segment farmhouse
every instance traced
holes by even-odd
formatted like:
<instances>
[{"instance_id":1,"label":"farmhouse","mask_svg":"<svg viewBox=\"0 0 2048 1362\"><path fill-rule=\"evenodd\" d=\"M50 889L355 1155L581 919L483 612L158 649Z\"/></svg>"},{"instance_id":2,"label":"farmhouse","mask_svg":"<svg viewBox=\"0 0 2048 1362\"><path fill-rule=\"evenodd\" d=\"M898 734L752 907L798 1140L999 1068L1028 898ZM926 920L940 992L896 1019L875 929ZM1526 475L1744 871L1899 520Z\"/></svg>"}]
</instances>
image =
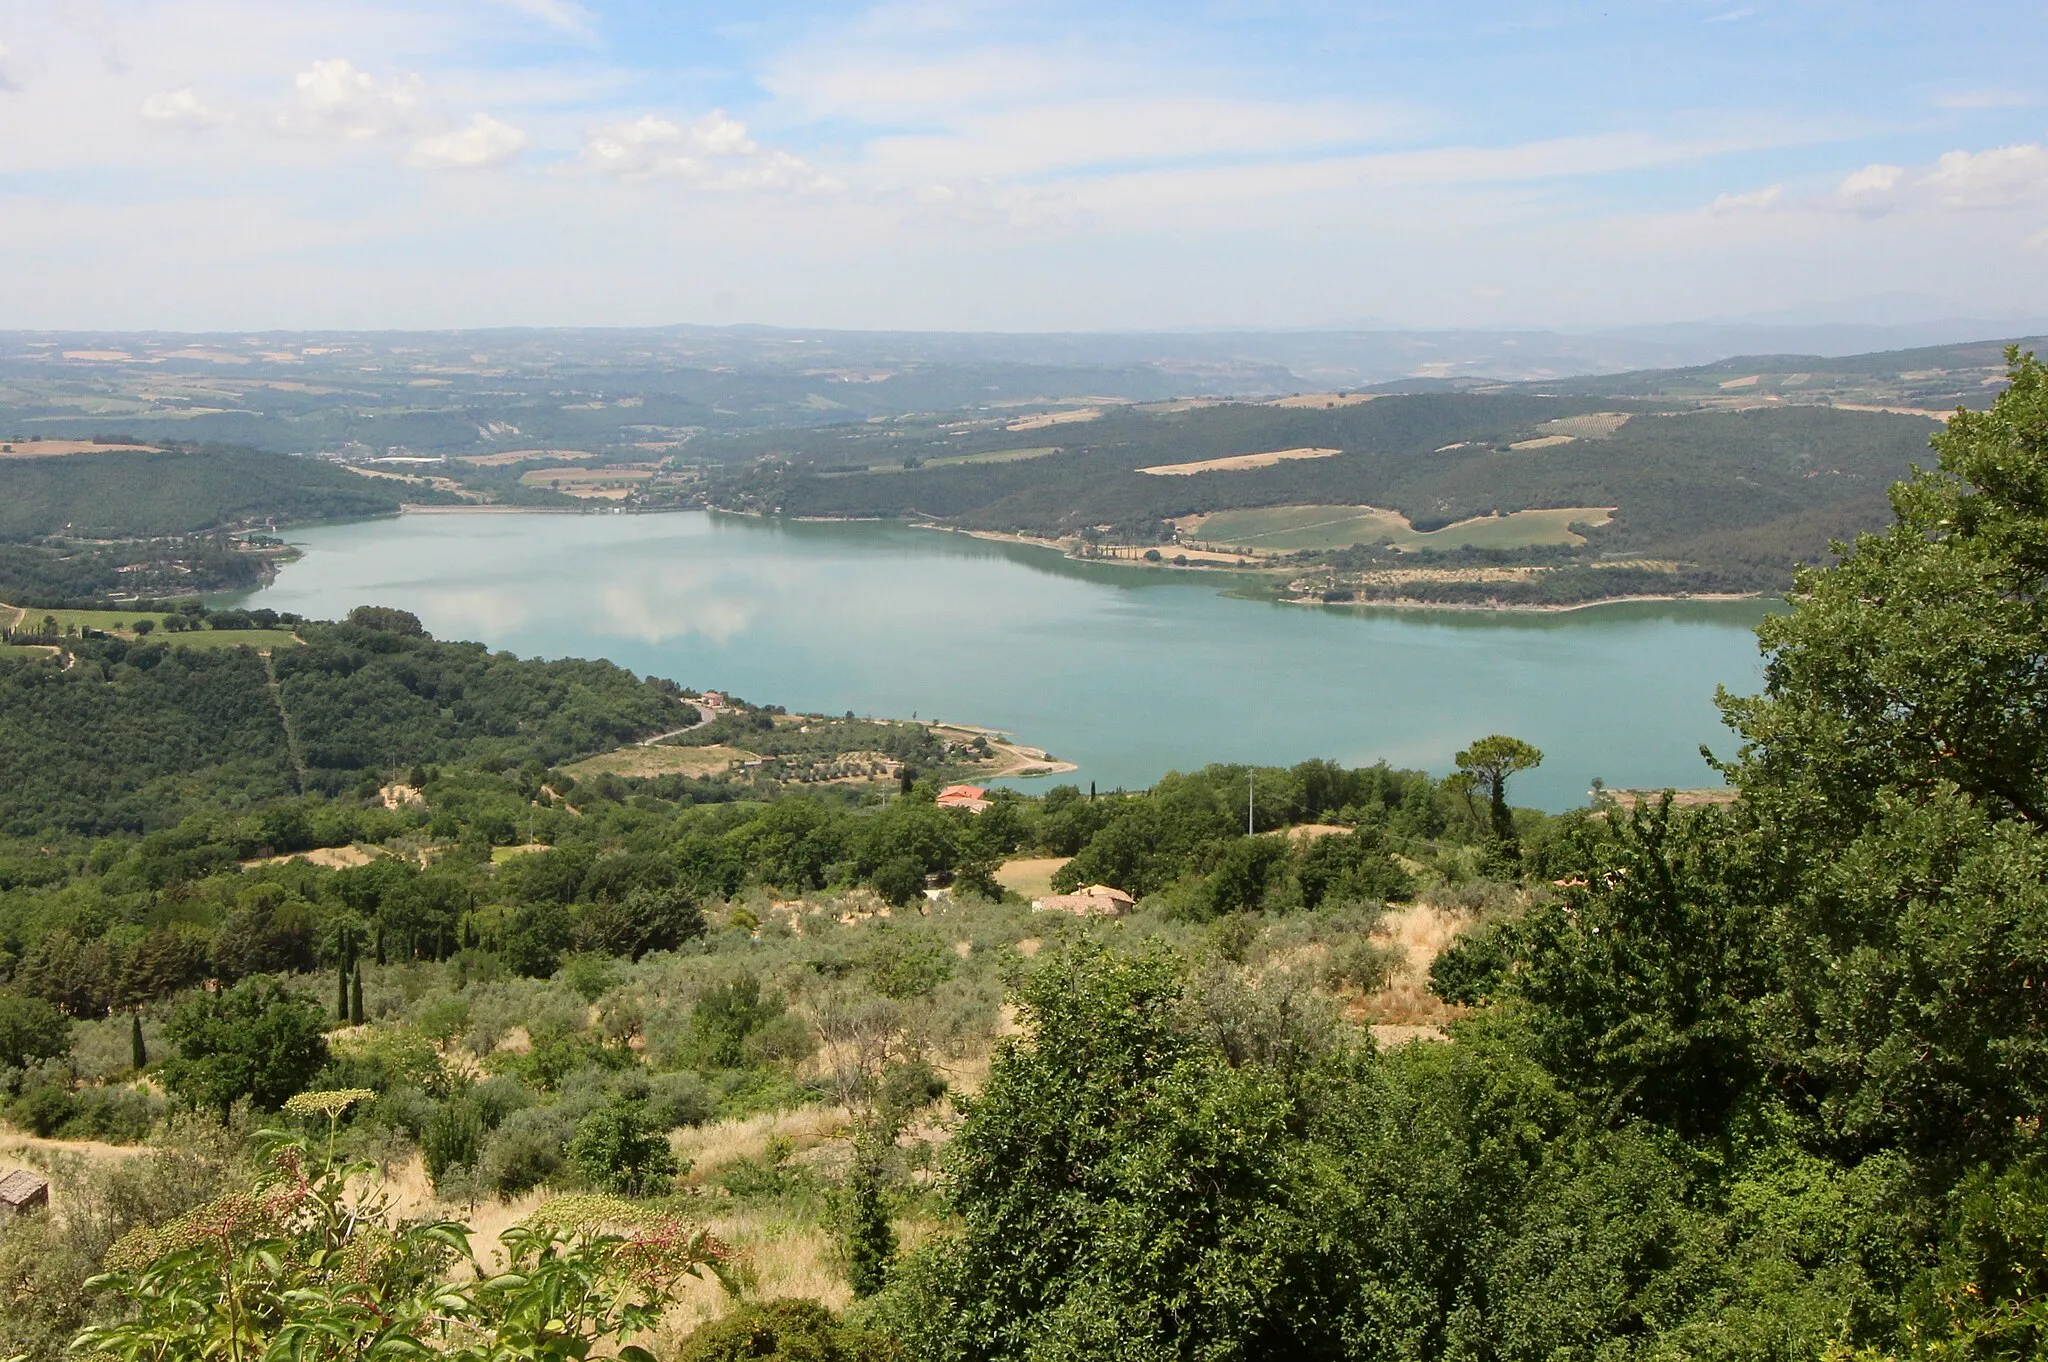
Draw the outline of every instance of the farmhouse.
<instances>
[{"instance_id":1,"label":"farmhouse","mask_svg":"<svg viewBox=\"0 0 2048 1362\"><path fill-rule=\"evenodd\" d=\"M28 1170L17 1170L0 1179L0 1223L16 1215L47 1208L49 1200L49 1185L46 1179Z\"/></svg>"},{"instance_id":2,"label":"farmhouse","mask_svg":"<svg viewBox=\"0 0 2048 1362\"><path fill-rule=\"evenodd\" d=\"M1121 916L1135 906L1135 899L1123 891L1103 884L1094 884L1069 894L1056 895L1034 899L1031 904L1033 911L1051 911L1066 912L1079 916Z\"/></svg>"},{"instance_id":3,"label":"farmhouse","mask_svg":"<svg viewBox=\"0 0 2048 1362\"><path fill-rule=\"evenodd\" d=\"M945 786L936 797L935 802L941 808L963 808L974 814L979 814L989 807L990 802L987 798L988 791L981 787L965 784Z\"/></svg>"}]
</instances>

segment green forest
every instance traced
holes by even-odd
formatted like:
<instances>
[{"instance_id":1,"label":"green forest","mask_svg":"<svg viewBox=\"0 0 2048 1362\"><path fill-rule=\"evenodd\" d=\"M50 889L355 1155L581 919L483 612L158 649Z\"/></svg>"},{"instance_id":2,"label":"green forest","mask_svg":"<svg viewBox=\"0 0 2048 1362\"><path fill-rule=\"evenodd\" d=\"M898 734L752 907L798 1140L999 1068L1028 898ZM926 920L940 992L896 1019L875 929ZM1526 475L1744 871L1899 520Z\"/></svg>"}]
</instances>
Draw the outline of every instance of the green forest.
<instances>
[{"instance_id":1,"label":"green forest","mask_svg":"<svg viewBox=\"0 0 2048 1362\"><path fill-rule=\"evenodd\" d=\"M1676 562L1702 575L1700 589L1780 590L1797 564L1822 561L1833 541L1885 523L1885 489L1925 457L1930 424L1924 418L1810 406L1742 411L1638 412L1639 403L1489 393L1405 395L1327 411L1230 404L1154 414L1129 408L1059 430L1065 443L1045 457L911 466L924 451L896 450L903 464L894 470L828 463L883 440L887 432L853 432L836 447L819 431L805 436L808 454L768 460L733 473L709 493L714 504L793 515L925 519L966 528L1159 544L1173 540L1175 518L1246 507L1364 505L1400 511L1420 531L1497 513L1556 507L1615 507L1611 522L1587 531L1582 561L1628 556ZM1289 461L1262 468L1160 478L1136 469L1291 448L1337 448L1335 457ZM1511 447L1545 433L1545 424L1603 408L1633 414L1613 435L1538 448ZM967 449L1043 443L1046 431L967 438Z\"/></svg>"},{"instance_id":2,"label":"green forest","mask_svg":"<svg viewBox=\"0 0 2048 1362\"><path fill-rule=\"evenodd\" d=\"M1287 769L1212 766L1127 794L997 792L981 814L937 804L937 782L776 788L564 775L565 757L652 729L679 692L596 663L527 663L429 639L400 611L367 611L271 656L295 737L264 739L254 697L201 708L194 691L243 696L264 660L251 652L2 662L10 744L61 754L81 714L134 723L148 683L191 716L132 781L134 823L15 819L0 865L0 1076L14 1158L49 1172L57 1204L0 1224L0 1354L168 1359L271 1357L1053 1359L2036 1358L2048 1350L2048 1013L2047 689L2048 367L2015 356L2010 389L1936 438L1937 463L1891 488L1889 522L1797 579L1786 611L1761 624L1762 693L1725 696L1727 800L1597 791L1586 807L1553 817L1513 805L1514 780L1543 754L1508 735L1478 736L1443 774L1309 762ZM1130 911L1034 911L1034 894L1119 889ZM190 772L211 758L268 765L269 792ZM224 670L208 686L147 675L203 658ZM96 1158L30 1136L98 1139Z\"/></svg>"},{"instance_id":3,"label":"green forest","mask_svg":"<svg viewBox=\"0 0 2048 1362\"><path fill-rule=\"evenodd\" d=\"M235 447L210 445L155 452L130 451L0 460L0 539L19 540L60 534L120 538L184 535L258 520L296 521L396 513L400 496L338 466L320 461ZM406 499L433 500L408 488Z\"/></svg>"}]
</instances>

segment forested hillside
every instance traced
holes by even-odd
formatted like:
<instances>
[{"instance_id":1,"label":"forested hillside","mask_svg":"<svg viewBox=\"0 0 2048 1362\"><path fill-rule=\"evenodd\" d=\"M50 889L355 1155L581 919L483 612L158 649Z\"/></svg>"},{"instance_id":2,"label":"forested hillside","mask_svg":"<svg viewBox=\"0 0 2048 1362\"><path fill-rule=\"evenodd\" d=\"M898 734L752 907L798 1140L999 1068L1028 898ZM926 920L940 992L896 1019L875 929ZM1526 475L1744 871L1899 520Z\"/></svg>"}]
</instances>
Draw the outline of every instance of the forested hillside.
<instances>
[{"instance_id":1,"label":"forested hillside","mask_svg":"<svg viewBox=\"0 0 2048 1362\"><path fill-rule=\"evenodd\" d=\"M7 1122L38 1134L154 1144L117 1165L15 1143L57 1176L62 1212L0 1223L0 1350L52 1362L69 1350L156 1362L292 1353L727 1359L742 1357L1068 1362L1120 1359L2032 1359L2048 1351L2048 844L2048 626L2048 368L2024 358L1991 411L1958 417L1937 440L1938 465L1894 489L1894 521L1796 582L1787 611L1762 624L1763 693L1725 697L1727 797L1604 791L1556 818L1513 807L1512 782L1543 754L1505 734L1478 738L1440 775L1378 767L1208 768L1110 798L1069 787L948 808L933 782L717 790L608 775L581 782L493 743L485 713L436 717L391 693L390 724L442 755L400 801L351 788L91 840L68 832L12 843L0 867L0 1064ZM391 613L308 639L344 672L480 694L493 682ZM258 836L348 854L238 866ZM550 693L543 669L504 662L520 696ZM554 710L511 702L544 735ZM606 695L662 694L625 676Z\"/></svg>"},{"instance_id":2,"label":"forested hillside","mask_svg":"<svg viewBox=\"0 0 2048 1362\"><path fill-rule=\"evenodd\" d=\"M295 793L337 793L370 779L373 787L414 764L450 761L551 765L695 720L670 683L642 680L606 662L520 660L477 644L432 641L404 612L367 610L340 624L296 623L306 646L280 650L268 661L249 648L205 651L145 640L66 641L74 663L0 659L0 836L57 836L161 829L198 810L242 810Z\"/></svg>"},{"instance_id":3,"label":"forested hillside","mask_svg":"<svg viewBox=\"0 0 2048 1362\"><path fill-rule=\"evenodd\" d=\"M821 462L765 463L712 495L733 505L794 515L923 518L963 527L1057 537L1080 534L1136 544L1172 542L1174 519L1248 507L1374 507L1397 511L1418 531L1497 513L1546 508L1615 508L1611 522L1585 531L1585 559L1625 555L1686 562L1734 576L1745 590L1782 588L1795 564L1824 558L1831 540L1883 523L1886 487L1925 455L1932 423L1917 417L1812 407L1632 415L1608 436L1566 438L1552 433L1595 404L1514 394L1389 396L1354 408L1308 410L1236 405L1160 414L1121 412L1059 432L1059 448L1024 460L959 455L935 466L835 470ZM1134 470L1298 447L1338 450L1332 457L1294 459L1254 469L1159 477Z\"/></svg>"},{"instance_id":4,"label":"forested hillside","mask_svg":"<svg viewBox=\"0 0 2048 1362\"><path fill-rule=\"evenodd\" d=\"M64 533L82 537L127 538L186 534L272 518L283 522L395 513L400 495L332 464L239 448L208 446L162 452L128 451L31 458L0 458L0 539L23 539Z\"/></svg>"}]
</instances>

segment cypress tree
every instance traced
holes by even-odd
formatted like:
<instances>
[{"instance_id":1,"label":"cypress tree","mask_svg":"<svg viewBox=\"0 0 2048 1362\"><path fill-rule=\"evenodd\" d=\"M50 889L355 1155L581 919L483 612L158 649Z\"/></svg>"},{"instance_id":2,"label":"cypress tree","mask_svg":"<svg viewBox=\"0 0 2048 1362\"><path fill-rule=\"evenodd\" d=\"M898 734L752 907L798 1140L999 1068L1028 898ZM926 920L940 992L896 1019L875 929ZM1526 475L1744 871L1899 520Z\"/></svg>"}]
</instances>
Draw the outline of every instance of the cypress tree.
<instances>
[{"instance_id":1,"label":"cypress tree","mask_svg":"<svg viewBox=\"0 0 2048 1362\"><path fill-rule=\"evenodd\" d=\"M350 992L348 1021L353 1025L362 1025L364 1018L362 983L359 964L353 976Z\"/></svg>"},{"instance_id":2,"label":"cypress tree","mask_svg":"<svg viewBox=\"0 0 2048 1362\"><path fill-rule=\"evenodd\" d=\"M139 1011L131 1013L131 1055L132 1067L139 1071L147 1068L148 1058L142 1025Z\"/></svg>"},{"instance_id":3,"label":"cypress tree","mask_svg":"<svg viewBox=\"0 0 2048 1362\"><path fill-rule=\"evenodd\" d=\"M338 1021L345 1022L349 1021L349 994L350 974L347 960L345 956L338 965L336 1015Z\"/></svg>"}]
</instances>

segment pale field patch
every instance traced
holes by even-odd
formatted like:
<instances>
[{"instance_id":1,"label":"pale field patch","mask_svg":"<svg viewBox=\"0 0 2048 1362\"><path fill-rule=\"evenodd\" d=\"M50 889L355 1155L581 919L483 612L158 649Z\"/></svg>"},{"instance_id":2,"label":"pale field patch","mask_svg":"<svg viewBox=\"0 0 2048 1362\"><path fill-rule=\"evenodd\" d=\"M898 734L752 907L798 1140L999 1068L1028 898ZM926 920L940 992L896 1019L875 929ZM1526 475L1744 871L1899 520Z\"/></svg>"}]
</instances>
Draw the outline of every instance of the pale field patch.
<instances>
[{"instance_id":1,"label":"pale field patch","mask_svg":"<svg viewBox=\"0 0 2048 1362\"><path fill-rule=\"evenodd\" d=\"M1101 407L1085 407L1072 410L1042 413L1018 419L1007 424L1004 429L1014 432L1043 429L1059 425L1083 423L1099 420L1103 414Z\"/></svg>"},{"instance_id":2,"label":"pale field patch","mask_svg":"<svg viewBox=\"0 0 2048 1362\"><path fill-rule=\"evenodd\" d=\"M1568 434L1553 434L1510 443L1510 449L1516 451L1529 451L1555 447L1575 443L1578 437Z\"/></svg>"},{"instance_id":3,"label":"pale field patch","mask_svg":"<svg viewBox=\"0 0 2048 1362\"><path fill-rule=\"evenodd\" d=\"M1361 405L1375 400L1381 394L1335 393L1310 393L1292 395L1271 401L1267 405L1282 408L1306 408L1329 409Z\"/></svg>"},{"instance_id":4,"label":"pale field patch","mask_svg":"<svg viewBox=\"0 0 2048 1362\"><path fill-rule=\"evenodd\" d=\"M1049 895L1053 892L1051 881L1053 876L1071 858L1063 857L1028 857L1006 860L993 875L996 881L1005 888L1028 900Z\"/></svg>"},{"instance_id":5,"label":"pale field patch","mask_svg":"<svg viewBox=\"0 0 2048 1362\"><path fill-rule=\"evenodd\" d=\"M1632 413L1598 412L1556 419L1542 424L1541 429L1586 439L1611 437L1632 419Z\"/></svg>"},{"instance_id":6,"label":"pale field patch","mask_svg":"<svg viewBox=\"0 0 2048 1362\"><path fill-rule=\"evenodd\" d=\"M340 847L318 848L307 851L238 862L242 868L284 864L296 860L302 860L311 865L335 870L359 867L381 858L384 854L381 850L354 845Z\"/></svg>"},{"instance_id":7,"label":"pale field patch","mask_svg":"<svg viewBox=\"0 0 2048 1362\"><path fill-rule=\"evenodd\" d=\"M1339 549L1360 543L1385 542L1398 549L1429 547L1517 548L1551 544L1581 544L1585 539L1570 528L1573 524L1602 525L1611 520L1615 508L1575 507L1517 511L1506 515L1476 517L1431 531L1417 531L1402 514L1368 505L1278 507L1222 511L1178 522L1181 532L1212 544L1246 547L1257 553Z\"/></svg>"},{"instance_id":8,"label":"pale field patch","mask_svg":"<svg viewBox=\"0 0 2048 1362\"><path fill-rule=\"evenodd\" d=\"M617 481L637 481L653 478L653 470L634 467L585 468L577 467L558 467L531 470L521 475L520 482L528 486L545 485L552 482L575 483L599 483Z\"/></svg>"},{"instance_id":9,"label":"pale field patch","mask_svg":"<svg viewBox=\"0 0 2048 1362\"><path fill-rule=\"evenodd\" d=\"M1722 390L1730 390L1752 387L1760 385L1762 375L1751 375L1721 382L1717 386Z\"/></svg>"},{"instance_id":10,"label":"pale field patch","mask_svg":"<svg viewBox=\"0 0 2048 1362\"><path fill-rule=\"evenodd\" d=\"M1436 958L1474 919L1467 913L1426 903L1417 903L1389 911L1372 937L1378 943L1399 948L1404 955L1400 966L1382 989L1353 1002L1348 1011L1354 1020L1371 1025L1377 1037L1382 1026L1416 1030L1398 1039L1413 1039L1463 1014L1463 1009L1447 1004L1428 990L1429 969Z\"/></svg>"},{"instance_id":11,"label":"pale field patch","mask_svg":"<svg viewBox=\"0 0 2048 1362\"><path fill-rule=\"evenodd\" d=\"M1288 461L1334 457L1343 451L1332 448L1303 447L1167 465L1152 466L1136 469L1138 473L1156 476L1190 476L1207 472L1241 471L1267 467Z\"/></svg>"},{"instance_id":12,"label":"pale field patch","mask_svg":"<svg viewBox=\"0 0 2048 1362\"><path fill-rule=\"evenodd\" d=\"M597 457L595 452L566 449L522 449L489 454L453 456L460 461L479 466L502 466L529 460L542 459L570 460L593 459Z\"/></svg>"},{"instance_id":13,"label":"pale field patch","mask_svg":"<svg viewBox=\"0 0 2048 1362\"><path fill-rule=\"evenodd\" d=\"M106 452L161 452L158 446L135 443L97 443L88 440L33 439L22 441L12 441L0 446L0 458L15 458L26 459Z\"/></svg>"},{"instance_id":14,"label":"pale field patch","mask_svg":"<svg viewBox=\"0 0 2048 1362\"><path fill-rule=\"evenodd\" d=\"M607 773L630 777L642 777L676 774L698 777L722 773L734 762L756 759L756 754L724 745L690 747L633 745L588 758L564 768L566 773L580 780L592 775Z\"/></svg>"}]
</instances>

